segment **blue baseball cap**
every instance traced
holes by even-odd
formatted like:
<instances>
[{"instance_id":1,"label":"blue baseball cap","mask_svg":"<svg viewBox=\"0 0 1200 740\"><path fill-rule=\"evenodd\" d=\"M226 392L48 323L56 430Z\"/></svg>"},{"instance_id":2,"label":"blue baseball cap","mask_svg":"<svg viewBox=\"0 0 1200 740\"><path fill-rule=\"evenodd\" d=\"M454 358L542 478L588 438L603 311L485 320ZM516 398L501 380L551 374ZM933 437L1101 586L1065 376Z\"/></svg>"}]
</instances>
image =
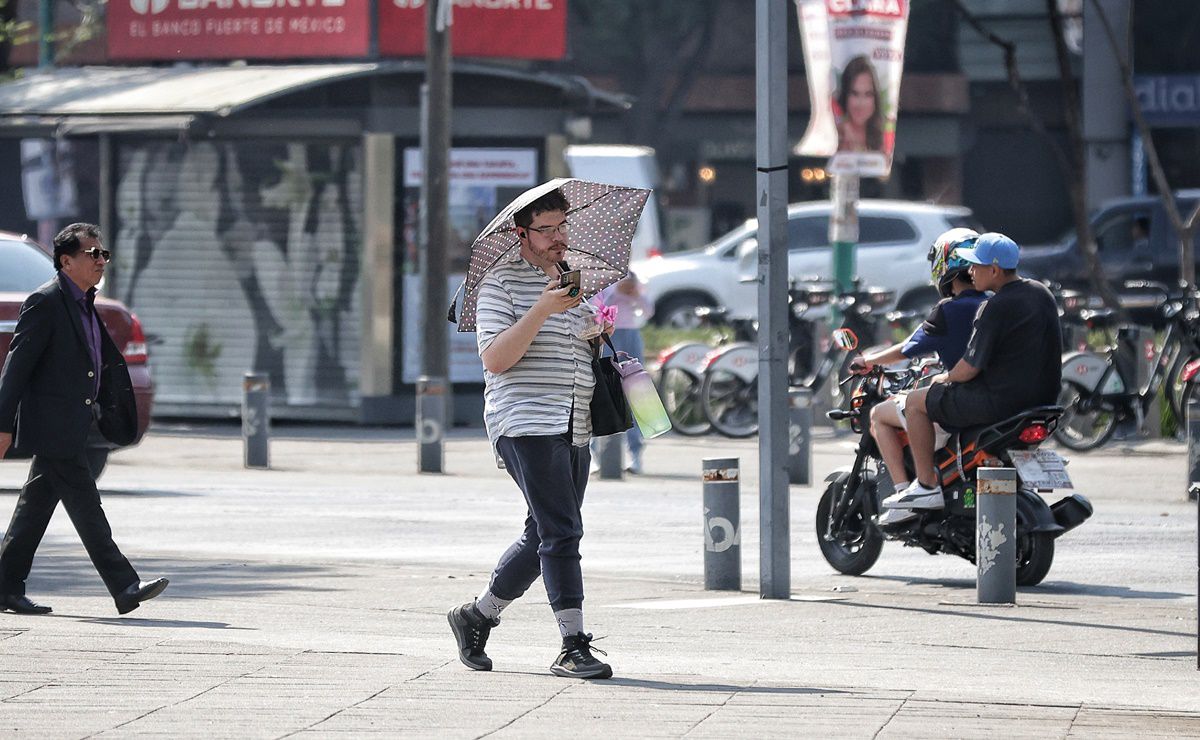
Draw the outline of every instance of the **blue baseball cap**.
<instances>
[{"instance_id":1,"label":"blue baseball cap","mask_svg":"<svg viewBox=\"0 0 1200 740\"><path fill-rule=\"evenodd\" d=\"M978 237L973 248L962 248L955 250L955 255L971 263L982 265L995 265L1003 269L1015 269L1019 261L1019 247L1013 240L1002 234L994 232L988 232Z\"/></svg>"}]
</instances>

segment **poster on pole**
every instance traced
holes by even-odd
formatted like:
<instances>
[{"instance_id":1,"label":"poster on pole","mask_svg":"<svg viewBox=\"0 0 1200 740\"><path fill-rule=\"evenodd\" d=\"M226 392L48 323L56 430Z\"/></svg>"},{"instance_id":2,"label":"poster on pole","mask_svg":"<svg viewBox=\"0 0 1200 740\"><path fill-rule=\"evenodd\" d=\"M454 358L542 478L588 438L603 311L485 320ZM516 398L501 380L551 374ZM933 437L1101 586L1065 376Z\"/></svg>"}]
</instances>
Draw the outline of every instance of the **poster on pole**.
<instances>
[{"instance_id":1,"label":"poster on pole","mask_svg":"<svg viewBox=\"0 0 1200 740\"><path fill-rule=\"evenodd\" d=\"M794 153L803 156L830 156L827 168L831 173L875 177L888 177L892 162L910 0L796 0L805 59L812 112L808 127Z\"/></svg>"}]
</instances>

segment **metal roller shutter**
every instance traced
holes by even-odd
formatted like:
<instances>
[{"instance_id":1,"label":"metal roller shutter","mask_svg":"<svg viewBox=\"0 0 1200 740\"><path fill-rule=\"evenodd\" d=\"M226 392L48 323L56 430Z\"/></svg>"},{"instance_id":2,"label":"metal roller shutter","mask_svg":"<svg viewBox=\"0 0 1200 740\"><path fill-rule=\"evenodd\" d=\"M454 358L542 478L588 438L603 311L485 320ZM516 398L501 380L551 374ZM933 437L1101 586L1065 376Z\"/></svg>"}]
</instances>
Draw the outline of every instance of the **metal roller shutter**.
<instances>
[{"instance_id":1,"label":"metal roller shutter","mask_svg":"<svg viewBox=\"0 0 1200 740\"><path fill-rule=\"evenodd\" d=\"M160 410L228 410L240 403L243 373L252 369L270 372L274 404L294 417L323 418L358 406L362 187L361 148L355 141L284 142L266 139L204 142L157 141L121 143L118 149L117 232L114 244L116 294L137 312L147 331L163 340L151 349Z\"/></svg>"}]
</instances>

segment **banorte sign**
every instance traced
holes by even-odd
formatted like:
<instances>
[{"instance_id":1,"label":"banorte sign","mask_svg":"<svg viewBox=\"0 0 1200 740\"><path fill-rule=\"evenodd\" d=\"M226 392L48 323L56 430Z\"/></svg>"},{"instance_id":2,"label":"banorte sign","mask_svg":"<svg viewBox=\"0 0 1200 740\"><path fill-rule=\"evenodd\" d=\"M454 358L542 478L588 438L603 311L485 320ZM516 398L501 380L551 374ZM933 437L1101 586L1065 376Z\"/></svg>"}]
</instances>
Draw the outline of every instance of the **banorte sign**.
<instances>
[{"instance_id":1,"label":"banorte sign","mask_svg":"<svg viewBox=\"0 0 1200 740\"><path fill-rule=\"evenodd\" d=\"M493 57L554 60L565 57L566 37L567 0L453 0L451 46L455 57ZM423 56L425 46L425 0L379 0L379 45L381 54L389 56Z\"/></svg>"},{"instance_id":2,"label":"banorte sign","mask_svg":"<svg viewBox=\"0 0 1200 740\"><path fill-rule=\"evenodd\" d=\"M108 55L111 60L134 60L361 57L369 52L369 0L111 0L108 4Z\"/></svg>"},{"instance_id":3,"label":"banorte sign","mask_svg":"<svg viewBox=\"0 0 1200 740\"><path fill-rule=\"evenodd\" d=\"M369 50L370 0L108 0L108 56L113 61L158 60L366 57ZM566 51L567 0L453 0L452 49L456 56L538 59L561 59ZM424 56L426 0L377 0L379 49L382 56Z\"/></svg>"}]
</instances>

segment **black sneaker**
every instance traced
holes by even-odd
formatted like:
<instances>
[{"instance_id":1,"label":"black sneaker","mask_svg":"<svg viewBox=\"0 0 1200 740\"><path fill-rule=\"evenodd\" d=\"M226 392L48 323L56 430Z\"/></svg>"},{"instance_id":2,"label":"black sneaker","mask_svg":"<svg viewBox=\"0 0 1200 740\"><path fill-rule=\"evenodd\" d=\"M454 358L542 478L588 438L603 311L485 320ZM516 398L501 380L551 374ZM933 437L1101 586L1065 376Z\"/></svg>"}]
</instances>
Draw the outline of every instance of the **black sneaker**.
<instances>
[{"instance_id":1,"label":"black sneaker","mask_svg":"<svg viewBox=\"0 0 1200 740\"><path fill-rule=\"evenodd\" d=\"M467 603L451 610L446 617L458 644L460 661L472 670L487 671L492 670L492 661L484 651L491 629L499 624L499 619L489 619L480 613L474 603Z\"/></svg>"},{"instance_id":2,"label":"black sneaker","mask_svg":"<svg viewBox=\"0 0 1200 740\"><path fill-rule=\"evenodd\" d=\"M551 668L551 672L558 676L585 679L604 679L611 678L613 674L611 666L596 659L591 652L593 650L608 655L598 648L591 648L592 635L580 633L573 636L564 637L562 651Z\"/></svg>"}]
</instances>

